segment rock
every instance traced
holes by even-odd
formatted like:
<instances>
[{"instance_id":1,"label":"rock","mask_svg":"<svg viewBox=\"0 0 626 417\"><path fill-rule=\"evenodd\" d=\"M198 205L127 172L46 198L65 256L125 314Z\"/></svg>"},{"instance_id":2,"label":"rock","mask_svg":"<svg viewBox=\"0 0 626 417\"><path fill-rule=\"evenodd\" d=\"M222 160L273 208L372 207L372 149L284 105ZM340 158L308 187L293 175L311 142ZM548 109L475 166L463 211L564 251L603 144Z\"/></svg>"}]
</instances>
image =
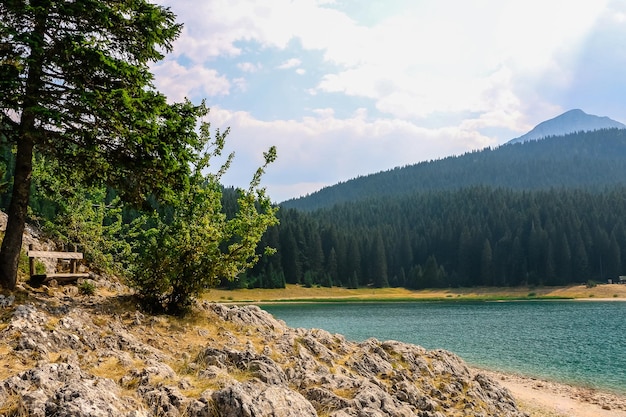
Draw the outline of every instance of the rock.
<instances>
[{"instance_id":1,"label":"rock","mask_svg":"<svg viewBox=\"0 0 626 417\"><path fill-rule=\"evenodd\" d=\"M421 347L400 342L369 339L358 344L317 329L292 329L255 306L230 306L202 303L203 314L212 326L179 324L165 317L156 317L133 311L118 314L107 310L105 299L94 297L85 300L86 306L67 296L42 296L42 300L6 308L13 309L0 333L0 338L14 358L32 367L0 381L0 409L18 394L25 415L153 417L158 416L268 416L391 417L417 416L422 417L462 416L505 417L523 417L509 392L483 374L473 375L461 359L445 350L429 351ZM111 367L111 379L93 375L99 367ZM188 326L190 341L196 337L195 349L182 339ZM160 329L160 333L151 333L152 328ZM174 327L174 334L166 333Z\"/></svg>"},{"instance_id":2,"label":"rock","mask_svg":"<svg viewBox=\"0 0 626 417\"><path fill-rule=\"evenodd\" d=\"M67 417L74 416L94 417L117 416L121 415L124 408L122 400L118 397L119 389L115 383L108 379L91 376L81 371L81 369L73 365L61 363L62 364L48 364L23 372L2 382L2 390L8 393L14 393L20 396L29 415L38 417L51 416Z\"/></svg>"},{"instance_id":3,"label":"rock","mask_svg":"<svg viewBox=\"0 0 626 417\"><path fill-rule=\"evenodd\" d=\"M144 399L146 403L152 410L153 415L172 417L177 417L181 415L179 410L182 408L186 401L186 399L176 387L162 386L158 387L148 386L141 386L138 391Z\"/></svg>"},{"instance_id":4,"label":"rock","mask_svg":"<svg viewBox=\"0 0 626 417\"><path fill-rule=\"evenodd\" d=\"M213 398L217 413L222 417L254 417L258 416L277 417L317 417L317 413L311 404L301 394L283 386L273 386L258 382L247 382L242 384L236 383L214 393Z\"/></svg>"},{"instance_id":5,"label":"rock","mask_svg":"<svg viewBox=\"0 0 626 417\"><path fill-rule=\"evenodd\" d=\"M15 298L13 295L5 296L1 294L0 295L0 308L7 308L12 306L15 300Z\"/></svg>"},{"instance_id":6,"label":"rock","mask_svg":"<svg viewBox=\"0 0 626 417\"><path fill-rule=\"evenodd\" d=\"M312 387L304 390L303 395L314 405L316 409L326 410L329 412L346 409L354 406L355 404L354 400L349 400L341 397L327 389L319 387Z\"/></svg>"}]
</instances>

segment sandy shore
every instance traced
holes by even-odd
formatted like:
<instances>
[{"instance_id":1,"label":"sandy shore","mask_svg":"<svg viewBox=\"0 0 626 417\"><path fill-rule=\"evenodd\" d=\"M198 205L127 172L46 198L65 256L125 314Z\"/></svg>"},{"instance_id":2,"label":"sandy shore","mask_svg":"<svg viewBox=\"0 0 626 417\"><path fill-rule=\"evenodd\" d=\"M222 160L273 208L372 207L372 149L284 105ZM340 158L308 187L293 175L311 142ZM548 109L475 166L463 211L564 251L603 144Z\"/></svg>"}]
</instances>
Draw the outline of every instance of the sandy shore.
<instances>
[{"instance_id":1,"label":"sandy shore","mask_svg":"<svg viewBox=\"0 0 626 417\"><path fill-rule=\"evenodd\" d=\"M532 417L626 417L626 395L623 396L591 389L578 387L532 378L483 370L475 370L478 372L485 373L505 387L510 391L522 410L526 412Z\"/></svg>"}]
</instances>

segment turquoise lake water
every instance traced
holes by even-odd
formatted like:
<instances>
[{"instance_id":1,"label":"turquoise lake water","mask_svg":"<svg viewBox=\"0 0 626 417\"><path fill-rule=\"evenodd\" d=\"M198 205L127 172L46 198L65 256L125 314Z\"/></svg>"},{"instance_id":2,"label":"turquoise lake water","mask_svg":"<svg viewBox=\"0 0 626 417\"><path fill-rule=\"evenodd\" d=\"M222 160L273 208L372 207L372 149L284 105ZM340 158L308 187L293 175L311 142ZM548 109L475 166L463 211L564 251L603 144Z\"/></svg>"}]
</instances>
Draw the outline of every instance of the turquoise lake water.
<instances>
[{"instance_id":1,"label":"turquoise lake water","mask_svg":"<svg viewBox=\"0 0 626 417\"><path fill-rule=\"evenodd\" d=\"M424 302L390 303L342 303L265 305L261 307L292 327L317 328L345 335L349 340L360 341L373 337L382 340L397 340L420 345L428 349L444 349L454 352L471 365L532 376L626 394L626 302L544 301L520 302Z\"/></svg>"}]
</instances>

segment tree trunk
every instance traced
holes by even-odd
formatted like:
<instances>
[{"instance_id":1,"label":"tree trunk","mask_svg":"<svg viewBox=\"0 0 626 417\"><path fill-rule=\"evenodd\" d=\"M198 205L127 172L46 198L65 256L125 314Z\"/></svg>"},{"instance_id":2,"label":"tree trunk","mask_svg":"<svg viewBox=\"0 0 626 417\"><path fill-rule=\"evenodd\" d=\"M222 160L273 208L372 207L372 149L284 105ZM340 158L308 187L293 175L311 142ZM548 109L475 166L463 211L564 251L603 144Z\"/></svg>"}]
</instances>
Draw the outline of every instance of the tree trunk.
<instances>
[{"instance_id":1,"label":"tree trunk","mask_svg":"<svg viewBox=\"0 0 626 417\"><path fill-rule=\"evenodd\" d=\"M16 161L12 196L8 211L8 220L5 234L0 251L0 286L10 290L14 289L16 285L19 260L29 201L33 162L33 151L38 131L36 123L36 111L43 81L42 77L45 58L44 53L47 12L46 7L46 2L32 1L32 4L37 11L31 44L31 51L28 61L28 75L26 80L23 106L18 132Z\"/></svg>"},{"instance_id":2,"label":"tree trunk","mask_svg":"<svg viewBox=\"0 0 626 417\"><path fill-rule=\"evenodd\" d=\"M33 139L30 134L22 136L18 144L14 181L12 196L8 211L8 222L0 253L0 284L5 288L13 290L16 285L19 260L29 200L29 196L32 172Z\"/></svg>"}]
</instances>

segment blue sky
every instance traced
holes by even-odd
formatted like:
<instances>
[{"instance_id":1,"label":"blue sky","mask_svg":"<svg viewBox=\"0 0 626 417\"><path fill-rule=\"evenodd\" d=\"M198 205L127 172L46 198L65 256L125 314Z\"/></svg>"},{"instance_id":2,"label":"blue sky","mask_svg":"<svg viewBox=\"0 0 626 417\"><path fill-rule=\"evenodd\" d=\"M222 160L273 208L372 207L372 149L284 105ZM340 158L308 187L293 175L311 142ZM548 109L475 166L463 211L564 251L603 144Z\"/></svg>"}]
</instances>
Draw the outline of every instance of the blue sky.
<instances>
[{"instance_id":1,"label":"blue sky","mask_svg":"<svg viewBox=\"0 0 626 417\"><path fill-rule=\"evenodd\" d=\"M159 4L170 7L185 27L171 54L153 66L156 87L176 102L187 97L198 104L204 98L211 109L208 121L221 129L231 127L226 150L236 152L234 164L223 179L227 185L246 186L270 145L277 145L279 159L268 169L263 182L274 202L281 202L357 176L501 144L528 131L537 124L573 108L626 123L626 0L371 0L158 0Z\"/></svg>"}]
</instances>

